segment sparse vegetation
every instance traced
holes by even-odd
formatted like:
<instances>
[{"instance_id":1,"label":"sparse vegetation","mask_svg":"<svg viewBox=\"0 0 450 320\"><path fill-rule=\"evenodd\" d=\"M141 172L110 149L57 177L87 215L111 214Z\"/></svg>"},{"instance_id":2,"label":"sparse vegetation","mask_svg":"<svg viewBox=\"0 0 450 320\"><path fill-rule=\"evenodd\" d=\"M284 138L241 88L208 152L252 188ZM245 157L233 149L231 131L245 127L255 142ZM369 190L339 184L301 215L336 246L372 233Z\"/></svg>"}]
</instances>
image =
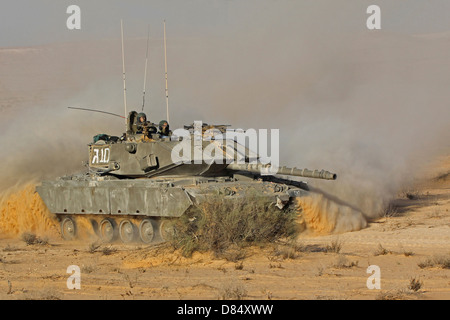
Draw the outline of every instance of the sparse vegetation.
<instances>
[{"instance_id":1,"label":"sparse vegetation","mask_svg":"<svg viewBox=\"0 0 450 320\"><path fill-rule=\"evenodd\" d=\"M61 300L61 297L59 293L55 289L49 288L45 288L41 290L36 292L31 292L27 294L25 299L28 300Z\"/></svg>"},{"instance_id":2,"label":"sparse vegetation","mask_svg":"<svg viewBox=\"0 0 450 320\"><path fill-rule=\"evenodd\" d=\"M135 287L138 282L138 277L136 273L132 279L129 274L123 274L123 276L125 280L128 284L130 288L131 289Z\"/></svg>"},{"instance_id":3,"label":"sparse vegetation","mask_svg":"<svg viewBox=\"0 0 450 320\"><path fill-rule=\"evenodd\" d=\"M431 258L427 258L427 259L418 263L418 266L422 269L432 267L439 267L445 269L450 269L450 255L445 255L447 256L435 256Z\"/></svg>"},{"instance_id":4,"label":"sparse vegetation","mask_svg":"<svg viewBox=\"0 0 450 320\"><path fill-rule=\"evenodd\" d=\"M266 296L267 301L268 300L272 300L273 295L271 291L267 289L264 289L261 291L264 296Z\"/></svg>"},{"instance_id":5,"label":"sparse vegetation","mask_svg":"<svg viewBox=\"0 0 450 320\"><path fill-rule=\"evenodd\" d=\"M330 245L327 245L325 249L326 252L339 253L341 253L340 252L342 248L342 242L339 241L339 239L335 239L337 240L333 240Z\"/></svg>"},{"instance_id":6,"label":"sparse vegetation","mask_svg":"<svg viewBox=\"0 0 450 320\"><path fill-rule=\"evenodd\" d=\"M340 254L339 255L333 267L339 269L347 268L351 268L357 266L358 266L358 261L354 261L350 262L348 260L344 255Z\"/></svg>"},{"instance_id":7,"label":"sparse vegetation","mask_svg":"<svg viewBox=\"0 0 450 320\"><path fill-rule=\"evenodd\" d=\"M409 256L413 256L414 254L414 252L405 250L403 252L404 256L409 257Z\"/></svg>"},{"instance_id":8,"label":"sparse vegetation","mask_svg":"<svg viewBox=\"0 0 450 320\"><path fill-rule=\"evenodd\" d=\"M11 284L10 280L6 281L8 282L8 292L7 293L8 295L13 293L12 286L12 282Z\"/></svg>"},{"instance_id":9,"label":"sparse vegetation","mask_svg":"<svg viewBox=\"0 0 450 320\"><path fill-rule=\"evenodd\" d=\"M81 271L82 273L86 273L89 274L93 272L97 269L96 266L92 265L86 265L81 267Z\"/></svg>"},{"instance_id":10,"label":"sparse vegetation","mask_svg":"<svg viewBox=\"0 0 450 320\"><path fill-rule=\"evenodd\" d=\"M242 261L239 262L235 264L235 269L238 270L243 270L243 268L244 266Z\"/></svg>"},{"instance_id":11,"label":"sparse vegetation","mask_svg":"<svg viewBox=\"0 0 450 320\"><path fill-rule=\"evenodd\" d=\"M376 296L376 300L403 300L407 297L408 293L403 289L404 290L385 291L381 292Z\"/></svg>"},{"instance_id":12,"label":"sparse vegetation","mask_svg":"<svg viewBox=\"0 0 450 320\"><path fill-rule=\"evenodd\" d=\"M435 265L433 261L431 261L433 260L429 258L425 260L418 263L419 268L423 269L429 267L433 267Z\"/></svg>"},{"instance_id":13,"label":"sparse vegetation","mask_svg":"<svg viewBox=\"0 0 450 320\"><path fill-rule=\"evenodd\" d=\"M420 293L419 291L423 286L423 282L418 279L414 277L412 278L411 278L408 284L406 290L405 288L394 290L387 291L383 292L380 292L376 297L377 300L405 300L413 298L416 295Z\"/></svg>"},{"instance_id":14,"label":"sparse vegetation","mask_svg":"<svg viewBox=\"0 0 450 320\"><path fill-rule=\"evenodd\" d=\"M11 244L6 244L8 245L2 250L5 252L13 252L19 250L17 247L13 246L9 245Z\"/></svg>"},{"instance_id":15,"label":"sparse vegetation","mask_svg":"<svg viewBox=\"0 0 450 320\"><path fill-rule=\"evenodd\" d=\"M411 277L410 282L408 286L408 289L414 292L416 292L422 288L423 284L423 282L418 279L414 278L412 278Z\"/></svg>"},{"instance_id":16,"label":"sparse vegetation","mask_svg":"<svg viewBox=\"0 0 450 320\"><path fill-rule=\"evenodd\" d=\"M220 256L230 262L237 262L244 259L246 256L245 250L237 246L231 246Z\"/></svg>"},{"instance_id":17,"label":"sparse vegetation","mask_svg":"<svg viewBox=\"0 0 450 320\"><path fill-rule=\"evenodd\" d=\"M219 295L219 300L242 300L248 296L247 290L241 285L238 285L232 284L230 285L225 287L220 290Z\"/></svg>"},{"instance_id":18,"label":"sparse vegetation","mask_svg":"<svg viewBox=\"0 0 450 320\"><path fill-rule=\"evenodd\" d=\"M269 266L270 269L275 268L283 269L282 265L280 264L282 263L270 263Z\"/></svg>"},{"instance_id":19,"label":"sparse vegetation","mask_svg":"<svg viewBox=\"0 0 450 320\"><path fill-rule=\"evenodd\" d=\"M374 253L374 256L385 255L392 253L392 251L388 250L385 248L380 244L379 244L377 249Z\"/></svg>"},{"instance_id":20,"label":"sparse vegetation","mask_svg":"<svg viewBox=\"0 0 450 320\"><path fill-rule=\"evenodd\" d=\"M298 257L298 254L296 248L292 246L286 245L278 245L273 251L272 255L275 257L279 257L284 260L287 259L294 259Z\"/></svg>"},{"instance_id":21,"label":"sparse vegetation","mask_svg":"<svg viewBox=\"0 0 450 320\"><path fill-rule=\"evenodd\" d=\"M97 251L97 249L99 249L101 245L96 242L92 242L94 243L90 243L88 250L91 253L93 253Z\"/></svg>"},{"instance_id":22,"label":"sparse vegetation","mask_svg":"<svg viewBox=\"0 0 450 320\"><path fill-rule=\"evenodd\" d=\"M324 267L323 266L319 266L318 265L317 270L316 276L322 276L324 271Z\"/></svg>"},{"instance_id":23,"label":"sparse vegetation","mask_svg":"<svg viewBox=\"0 0 450 320\"><path fill-rule=\"evenodd\" d=\"M41 238L37 236L33 233L29 232L26 232L22 234L21 239L28 245L36 245L34 244L43 245L47 245L48 243L48 239L46 238Z\"/></svg>"},{"instance_id":24,"label":"sparse vegetation","mask_svg":"<svg viewBox=\"0 0 450 320\"><path fill-rule=\"evenodd\" d=\"M116 252L117 250L118 249L111 247L113 246L106 246L101 249L102 254L105 255L109 255Z\"/></svg>"},{"instance_id":25,"label":"sparse vegetation","mask_svg":"<svg viewBox=\"0 0 450 320\"><path fill-rule=\"evenodd\" d=\"M420 191L418 190L408 190L404 192L404 197L405 197L410 200L416 200L420 199L422 195Z\"/></svg>"},{"instance_id":26,"label":"sparse vegetation","mask_svg":"<svg viewBox=\"0 0 450 320\"><path fill-rule=\"evenodd\" d=\"M397 208L398 207L391 203L389 203L385 209L383 214L384 218L396 217L399 216L399 212Z\"/></svg>"},{"instance_id":27,"label":"sparse vegetation","mask_svg":"<svg viewBox=\"0 0 450 320\"><path fill-rule=\"evenodd\" d=\"M182 249L182 254L187 257L191 256L194 251L211 251L220 256L231 247L243 247L254 244L271 243L280 238L292 238L296 236L297 227L295 222L297 213L293 210L282 210L270 205L254 195L248 195L242 198L231 201L218 197L212 197L206 201L196 210L184 215L174 223L174 231L171 242L174 247Z\"/></svg>"}]
</instances>

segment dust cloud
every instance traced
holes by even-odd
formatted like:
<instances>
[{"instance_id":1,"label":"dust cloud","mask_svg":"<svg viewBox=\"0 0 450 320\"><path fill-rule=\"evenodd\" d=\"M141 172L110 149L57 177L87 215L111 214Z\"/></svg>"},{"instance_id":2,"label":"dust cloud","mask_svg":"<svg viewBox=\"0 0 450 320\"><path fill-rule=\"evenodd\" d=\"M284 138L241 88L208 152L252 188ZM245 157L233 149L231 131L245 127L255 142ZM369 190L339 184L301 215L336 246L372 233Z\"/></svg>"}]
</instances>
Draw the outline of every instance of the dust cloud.
<instances>
[{"instance_id":1,"label":"dust cloud","mask_svg":"<svg viewBox=\"0 0 450 320\"><path fill-rule=\"evenodd\" d=\"M299 218L299 231L302 233L307 232L310 234L318 235L337 234L346 232L357 231L367 226L367 218L359 211L346 204L339 203L339 200L332 200L331 197L328 197L323 193L312 192L306 196L298 197L295 199L298 210Z\"/></svg>"},{"instance_id":2,"label":"dust cloud","mask_svg":"<svg viewBox=\"0 0 450 320\"><path fill-rule=\"evenodd\" d=\"M40 197L34 190L36 185L31 183L23 187L16 187L10 188L8 192L4 192L0 197L0 233L1 237L10 236L14 237L19 236L27 232L31 232L39 236L52 237L58 236L58 231L56 217L50 213Z\"/></svg>"},{"instance_id":3,"label":"dust cloud","mask_svg":"<svg viewBox=\"0 0 450 320\"><path fill-rule=\"evenodd\" d=\"M450 150L449 109L450 47L450 34L417 35L384 31L370 32L360 28L335 28L333 20L321 11L288 10L288 6L278 6L274 13L261 13L250 22L232 27L235 32L223 32L218 35L178 36L178 30L168 27L169 94L172 129L200 120L210 124L232 124L234 128L280 128L280 165L314 169L325 169L338 174L337 181L305 180L322 192L303 201L303 205L311 208L310 225L326 220L321 230L354 230L364 227L367 220L378 217L392 198L419 175L424 164ZM2 136L0 190L4 192L15 185L59 176L83 170L82 161L87 159L87 145L98 132L119 135L125 131L123 120L105 115L68 110L69 106L98 109L123 115L123 92L120 38L114 39L58 44L29 48L0 48L1 96L0 132ZM154 123L165 118L164 71L161 30L151 31L146 104L145 111ZM128 111L141 109L146 39L133 37L125 40L126 53ZM355 218L339 220L340 216Z\"/></svg>"},{"instance_id":4,"label":"dust cloud","mask_svg":"<svg viewBox=\"0 0 450 320\"><path fill-rule=\"evenodd\" d=\"M446 84L450 82L449 34L425 35L394 34L381 31L377 33L357 32L351 34L321 31L304 37L290 33L286 38L272 38L255 45L256 40L249 44L239 37L234 41L205 45L208 49L198 51L207 52L220 62L215 65L210 56L200 54L198 58L192 52L193 61L201 60L209 69L197 77L188 72L183 79L188 83L201 83L201 78L211 78L212 74L219 75L217 83L205 86L206 90L182 86L188 104L194 93L204 103L203 115L221 123L226 121L242 128L280 128L280 164L293 167L328 170L338 175L337 181L305 179L309 184L323 191L321 197L334 211L329 212L316 201L309 200L307 205L318 204L314 211L332 215L329 220L336 221L335 232L348 221L350 227L341 230L356 230L369 221L383 215L391 200L422 176L424 166L437 157L450 151L449 106L450 95ZM186 118L193 117L188 113L197 109L194 102L181 111ZM350 218L341 220L334 216Z\"/></svg>"},{"instance_id":5,"label":"dust cloud","mask_svg":"<svg viewBox=\"0 0 450 320\"><path fill-rule=\"evenodd\" d=\"M297 125L284 147L290 150L284 157L289 164L329 170L338 174L338 180L334 182L324 181L309 181L312 185L357 208L368 220L382 215L390 200L423 175L424 166L437 157L450 151L448 123L450 117L449 94L445 84L449 81L449 58L441 52L450 50L448 42L449 36L444 34L437 37L380 34L376 36L360 36L342 42L347 45L346 55L338 56L323 80L328 84L319 92L311 92L298 100L302 116L297 119ZM291 111L295 113L296 107L291 106Z\"/></svg>"}]
</instances>

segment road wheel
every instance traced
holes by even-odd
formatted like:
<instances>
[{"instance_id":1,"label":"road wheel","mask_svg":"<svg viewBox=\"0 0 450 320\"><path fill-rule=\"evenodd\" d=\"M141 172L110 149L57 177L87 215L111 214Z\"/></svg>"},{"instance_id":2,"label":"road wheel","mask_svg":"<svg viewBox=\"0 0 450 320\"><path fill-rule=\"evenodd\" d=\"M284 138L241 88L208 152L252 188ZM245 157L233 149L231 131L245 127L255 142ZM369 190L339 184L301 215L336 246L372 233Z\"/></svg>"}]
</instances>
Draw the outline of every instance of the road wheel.
<instances>
[{"instance_id":1,"label":"road wheel","mask_svg":"<svg viewBox=\"0 0 450 320\"><path fill-rule=\"evenodd\" d=\"M159 231L161 239L162 242L170 241L175 235L175 228L174 221L170 220L162 220L159 225Z\"/></svg>"},{"instance_id":2,"label":"road wheel","mask_svg":"<svg viewBox=\"0 0 450 320\"><path fill-rule=\"evenodd\" d=\"M154 224L152 220L150 219L145 219L140 223L139 227L139 231L140 239L145 243L151 243L153 240L155 232L154 231Z\"/></svg>"},{"instance_id":3,"label":"road wheel","mask_svg":"<svg viewBox=\"0 0 450 320\"><path fill-rule=\"evenodd\" d=\"M115 239L116 235L116 229L114 220L110 219L103 219L100 223L99 227L100 237L104 242L111 242Z\"/></svg>"},{"instance_id":4,"label":"road wheel","mask_svg":"<svg viewBox=\"0 0 450 320\"><path fill-rule=\"evenodd\" d=\"M129 243L135 240L136 231L136 227L135 226L130 220L127 219L122 221L121 222L119 226L119 235L121 240L125 243Z\"/></svg>"},{"instance_id":5,"label":"road wheel","mask_svg":"<svg viewBox=\"0 0 450 320\"><path fill-rule=\"evenodd\" d=\"M61 232L63 239L68 240L72 240L76 238L77 231L76 229L76 225L73 219L69 217L65 217L61 222Z\"/></svg>"}]
</instances>

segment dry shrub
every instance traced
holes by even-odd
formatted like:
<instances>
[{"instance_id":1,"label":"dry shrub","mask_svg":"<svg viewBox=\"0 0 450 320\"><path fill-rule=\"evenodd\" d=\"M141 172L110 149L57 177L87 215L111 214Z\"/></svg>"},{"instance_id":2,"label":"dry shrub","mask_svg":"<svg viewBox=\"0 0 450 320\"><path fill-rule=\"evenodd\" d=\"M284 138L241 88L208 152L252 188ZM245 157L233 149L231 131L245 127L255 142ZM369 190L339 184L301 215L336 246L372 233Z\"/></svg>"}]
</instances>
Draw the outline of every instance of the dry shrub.
<instances>
[{"instance_id":1,"label":"dry shrub","mask_svg":"<svg viewBox=\"0 0 450 320\"><path fill-rule=\"evenodd\" d=\"M338 240L340 239L335 239L337 240L333 240L330 245L327 245L325 249L326 252L339 253L340 253L341 249L342 249L343 243Z\"/></svg>"},{"instance_id":2,"label":"dry shrub","mask_svg":"<svg viewBox=\"0 0 450 320\"><path fill-rule=\"evenodd\" d=\"M296 210L286 209L281 210L275 206L254 195L249 195L241 198L236 198L232 200L217 196L212 196L195 209L173 222L174 230L171 241L175 248L181 248L184 256L189 256L195 251L211 251L218 255L223 254L229 248L244 247L248 245L269 243L281 238L293 238L296 234Z\"/></svg>"},{"instance_id":3,"label":"dry shrub","mask_svg":"<svg viewBox=\"0 0 450 320\"><path fill-rule=\"evenodd\" d=\"M91 242L88 248L88 252L90 253L94 253L102 246L96 242L93 242L92 244Z\"/></svg>"},{"instance_id":4,"label":"dry shrub","mask_svg":"<svg viewBox=\"0 0 450 320\"><path fill-rule=\"evenodd\" d=\"M232 283L220 289L218 300L244 300L248 295L248 293L246 289L241 285Z\"/></svg>"},{"instance_id":5,"label":"dry shrub","mask_svg":"<svg viewBox=\"0 0 450 320\"><path fill-rule=\"evenodd\" d=\"M32 245L36 244L43 245L47 245L48 243L48 238L41 238L37 236L33 233L29 232L26 232L21 235L21 239L28 245Z\"/></svg>"},{"instance_id":6,"label":"dry shrub","mask_svg":"<svg viewBox=\"0 0 450 320\"><path fill-rule=\"evenodd\" d=\"M411 277L410 282L408 286L408 289L414 292L415 292L419 291L422 287L423 286L423 282L418 279L414 278L412 278Z\"/></svg>"},{"instance_id":7,"label":"dry shrub","mask_svg":"<svg viewBox=\"0 0 450 320\"><path fill-rule=\"evenodd\" d=\"M294 246L289 246L283 245L285 246L278 246L274 249L273 254L274 257L279 257L284 260L289 259L295 259L299 256Z\"/></svg>"},{"instance_id":8,"label":"dry shrub","mask_svg":"<svg viewBox=\"0 0 450 320\"><path fill-rule=\"evenodd\" d=\"M110 255L116 252L117 250L118 249L111 247L113 246L106 246L108 247L103 247L101 251L103 255Z\"/></svg>"},{"instance_id":9,"label":"dry shrub","mask_svg":"<svg viewBox=\"0 0 450 320\"><path fill-rule=\"evenodd\" d=\"M441 255L433 256L432 258L428 258L424 261L419 262L418 265L421 269L435 267L439 267L445 269L450 269L450 255L448 254L446 255Z\"/></svg>"},{"instance_id":10,"label":"dry shrub","mask_svg":"<svg viewBox=\"0 0 450 320\"><path fill-rule=\"evenodd\" d=\"M393 252L385 248L380 244L379 244L377 249L374 253L373 252L374 256L386 255L391 253Z\"/></svg>"},{"instance_id":11,"label":"dry shrub","mask_svg":"<svg viewBox=\"0 0 450 320\"><path fill-rule=\"evenodd\" d=\"M377 295L376 300L406 300L417 299L419 294L421 294L420 290L423 286L423 282L419 279L415 277L412 278L411 277L406 289L404 288L399 289L395 290L391 290L386 292L381 292Z\"/></svg>"},{"instance_id":12,"label":"dry shrub","mask_svg":"<svg viewBox=\"0 0 450 320\"><path fill-rule=\"evenodd\" d=\"M353 261L349 262L347 258L344 255L340 254L339 254L336 261L333 266L334 267L338 269L340 269L356 267L358 266L358 261Z\"/></svg>"},{"instance_id":13,"label":"dry shrub","mask_svg":"<svg viewBox=\"0 0 450 320\"><path fill-rule=\"evenodd\" d=\"M391 291L381 292L376 296L376 300L403 300L408 299L408 292L404 289L399 289L401 290L397 290Z\"/></svg>"}]
</instances>

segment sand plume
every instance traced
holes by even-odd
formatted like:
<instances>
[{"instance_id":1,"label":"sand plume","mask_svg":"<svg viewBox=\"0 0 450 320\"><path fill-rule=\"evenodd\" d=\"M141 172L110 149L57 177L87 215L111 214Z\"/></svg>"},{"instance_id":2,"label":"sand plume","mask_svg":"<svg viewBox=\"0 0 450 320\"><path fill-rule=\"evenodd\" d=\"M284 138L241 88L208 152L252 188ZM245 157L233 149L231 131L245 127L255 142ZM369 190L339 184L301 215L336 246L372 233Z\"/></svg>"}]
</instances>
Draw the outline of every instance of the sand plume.
<instances>
[{"instance_id":1,"label":"sand plume","mask_svg":"<svg viewBox=\"0 0 450 320\"><path fill-rule=\"evenodd\" d=\"M319 193L311 193L307 196L299 197L295 198L299 209L299 220L300 228L304 231L319 235L356 231L366 227L367 223L366 219L361 212L348 206L334 201L323 194Z\"/></svg>"},{"instance_id":2,"label":"sand plume","mask_svg":"<svg viewBox=\"0 0 450 320\"><path fill-rule=\"evenodd\" d=\"M59 232L58 228L58 224L54 215L50 213L40 197L35 191L35 186L33 182L21 187L12 188L0 195L0 236L16 237L26 232L31 232L41 236L58 236Z\"/></svg>"}]
</instances>

